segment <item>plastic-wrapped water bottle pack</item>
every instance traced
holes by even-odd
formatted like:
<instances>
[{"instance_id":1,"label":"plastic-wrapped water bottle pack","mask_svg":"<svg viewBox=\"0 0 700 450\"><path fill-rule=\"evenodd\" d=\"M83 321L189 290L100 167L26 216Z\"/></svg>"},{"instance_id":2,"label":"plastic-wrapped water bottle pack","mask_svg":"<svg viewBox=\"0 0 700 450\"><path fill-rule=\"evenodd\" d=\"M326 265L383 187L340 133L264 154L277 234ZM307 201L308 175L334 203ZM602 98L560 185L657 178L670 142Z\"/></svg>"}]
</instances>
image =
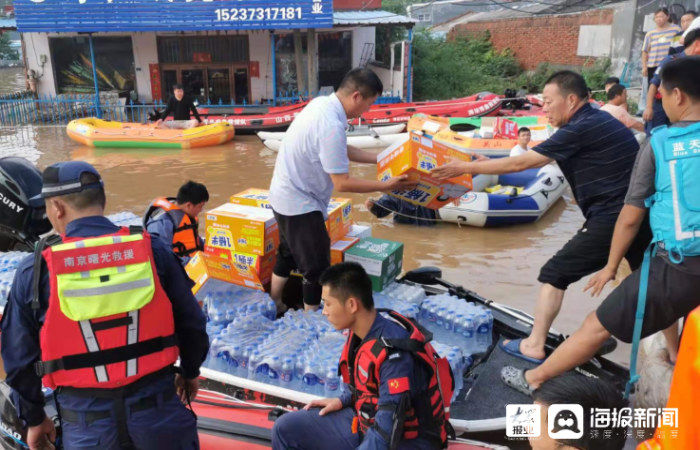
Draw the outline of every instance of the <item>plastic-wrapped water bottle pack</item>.
<instances>
[{"instance_id":1,"label":"plastic-wrapped water bottle pack","mask_svg":"<svg viewBox=\"0 0 700 450\"><path fill-rule=\"evenodd\" d=\"M107 216L107 218L117 226L126 226L124 227L133 226L142 226L142 218L129 211L124 211L113 214Z\"/></svg>"},{"instance_id":2,"label":"plastic-wrapped water bottle pack","mask_svg":"<svg viewBox=\"0 0 700 450\"><path fill-rule=\"evenodd\" d=\"M454 401L463 386L463 376L465 371L472 365L473 361L472 357L463 353L460 347L435 341L431 344L438 354L447 358L452 370L455 382L454 394L452 400Z\"/></svg>"},{"instance_id":3,"label":"plastic-wrapped water bottle pack","mask_svg":"<svg viewBox=\"0 0 700 450\"><path fill-rule=\"evenodd\" d=\"M420 308L419 322L432 332L434 340L440 342L452 342L458 344L464 354L469 355L485 351L491 345L493 324L493 317L491 311L486 307L467 302L457 297L445 294L426 297Z\"/></svg>"},{"instance_id":4,"label":"plastic-wrapped water bottle pack","mask_svg":"<svg viewBox=\"0 0 700 450\"><path fill-rule=\"evenodd\" d=\"M3 306L6 304L8 295L14 279L15 273L20 262L27 257L31 253L14 251L0 254L0 305Z\"/></svg>"},{"instance_id":5,"label":"plastic-wrapped water bottle pack","mask_svg":"<svg viewBox=\"0 0 700 450\"><path fill-rule=\"evenodd\" d=\"M419 315L420 309L418 305L401 300L394 297L387 296L382 292L374 293L374 302L375 308L388 309L393 310L406 317L413 319L417 319Z\"/></svg>"},{"instance_id":6,"label":"plastic-wrapped water bottle pack","mask_svg":"<svg viewBox=\"0 0 700 450\"><path fill-rule=\"evenodd\" d=\"M393 299L405 302L419 306L424 301L426 297L424 289L418 286L393 282L386 287L380 294Z\"/></svg>"},{"instance_id":7,"label":"plastic-wrapped water bottle pack","mask_svg":"<svg viewBox=\"0 0 700 450\"><path fill-rule=\"evenodd\" d=\"M260 291L234 285L226 285L214 290L210 290L204 298L203 303L205 310L210 322L221 324L228 324L238 317L258 315L266 318L270 320L274 319L276 315L276 307L273 301L268 294Z\"/></svg>"},{"instance_id":8,"label":"plastic-wrapped water bottle pack","mask_svg":"<svg viewBox=\"0 0 700 450\"><path fill-rule=\"evenodd\" d=\"M220 322L210 321L208 330L212 339L210 353L205 364L209 368L256 381L304 392L325 396L338 396L340 389L340 381L337 374L338 362L345 338L342 334L334 330L320 312L289 311L276 322L260 314L251 314L239 316L225 326Z\"/></svg>"}]
</instances>

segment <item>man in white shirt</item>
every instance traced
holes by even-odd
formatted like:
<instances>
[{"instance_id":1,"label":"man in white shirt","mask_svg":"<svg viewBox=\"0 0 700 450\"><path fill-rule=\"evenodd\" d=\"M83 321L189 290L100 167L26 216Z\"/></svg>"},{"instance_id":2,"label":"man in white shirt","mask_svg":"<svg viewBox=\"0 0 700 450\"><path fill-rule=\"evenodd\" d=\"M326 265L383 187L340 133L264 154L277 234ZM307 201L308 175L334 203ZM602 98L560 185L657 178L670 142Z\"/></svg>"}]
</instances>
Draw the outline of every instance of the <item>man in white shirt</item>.
<instances>
[{"instance_id":1,"label":"man in white shirt","mask_svg":"<svg viewBox=\"0 0 700 450\"><path fill-rule=\"evenodd\" d=\"M325 225L328 205L334 188L340 192L353 192L358 193L404 189L415 186L415 182L409 182L406 176L395 177L383 182L351 177L349 173L349 161L372 164L376 164L376 154L347 145L346 136L347 120L359 117L368 110L383 90L382 83L375 73L368 69L352 69L343 79L337 91L329 96L319 97L310 102L294 120L285 134L276 162L270 189L270 202L279 227L280 239L271 285L271 295L280 310L284 309L281 300L283 290L292 269L297 269L303 276L303 293L305 309L318 309L321 298L321 287L318 281L321 274L330 264L330 240Z\"/></svg>"},{"instance_id":2,"label":"man in white shirt","mask_svg":"<svg viewBox=\"0 0 700 450\"><path fill-rule=\"evenodd\" d=\"M626 109L627 101L627 92L625 87L620 84L617 84L610 87L607 91L608 102L600 109L611 114L615 118L624 124L628 128L644 133L644 127L643 123L633 118Z\"/></svg>"},{"instance_id":3,"label":"man in white shirt","mask_svg":"<svg viewBox=\"0 0 700 450\"><path fill-rule=\"evenodd\" d=\"M517 144L511 150L509 155L510 157L521 155L527 152L529 149L528 145L531 140L531 132L529 128L525 127L520 127L518 130L518 139Z\"/></svg>"}]
</instances>

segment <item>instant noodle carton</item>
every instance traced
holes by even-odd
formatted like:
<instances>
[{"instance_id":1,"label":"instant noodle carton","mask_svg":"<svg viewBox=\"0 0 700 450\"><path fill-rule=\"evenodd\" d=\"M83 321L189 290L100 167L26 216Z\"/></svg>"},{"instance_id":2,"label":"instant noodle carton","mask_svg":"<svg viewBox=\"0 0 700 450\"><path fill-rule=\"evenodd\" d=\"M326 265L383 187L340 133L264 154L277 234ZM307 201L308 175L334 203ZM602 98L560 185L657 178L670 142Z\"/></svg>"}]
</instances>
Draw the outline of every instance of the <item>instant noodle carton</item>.
<instances>
[{"instance_id":1,"label":"instant noodle carton","mask_svg":"<svg viewBox=\"0 0 700 450\"><path fill-rule=\"evenodd\" d=\"M263 208L272 209L269 200L269 189L249 188L239 193L235 194L230 197L230 203Z\"/></svg>"},{"instance_id":2,"label":"instant noodle carton","mask_svg":"<svg viewBox=\"0 0 700 450\"><path fill-rule=\"evenodd\" d=\"M326 227L332 242L342 239L349 231L352 224L352 203L350 198L331 198L327 211L328 217L326 221ZM265 189L254 188L250 188L246 190L231 196L229 203L247 206L271 209L269 201L269 191Z\"/></svg>"},{"instance_id":3,"label":"instant noodle carton","mask_svg":"<svg viewBox=\"0 0 700 450\"><path fill-rule=\"evenodd\" d=\"M352 223L351 215L352 211L352 203L350 198L331 198L327 211L328 217L326 221L326 226L331 242L334 242L345 237L350 230Z\"/></svg>"},{"instance_id":4,"label":"instant noodle carton","mask_svg":"<svg viewBox=\"0 0 700 450\"><path fill-rule=\"evenodd\" d=\"M275 261L275 253L262 256L239 253L234 253L231 257L199 252L187 263L186 271L195 284L192 290L195 294L202 289L209 280L214 279L264 291L271 279L272 271Z\"/></svg>"},{"instance_id":5,"label":"instant noodle carton","mask_svg":"<svg viewBox=\"0 0 700 450\"><path fill-rule=\"evenodd\" d=\"M234 253L252 254L262 256L274 252L279 244L279 235L277 223L271 210L262 208L227 203L205 213L206 233L205 252L210 254L227 255L230 260Z\"/></svg>"},{"instance_id":6,"label":"instant noodle carton","mask_svg":"<svg viewBox=\"0 0 700 450\"><path fill-rule=\"evenodd\" d=\"M374 291L381 291L399 275L402 269L403 249L403 244L398 242L374 238L366 238L362 239L345 252L345 262L356 262L363 266L372 281L372 286Z\"/></svg>"},{"instance_id":7,"label":"instant noodle carton","mask_svg":"<svg viewBox=\"0 0 700 450\"><path fill-rule=\"evenodd\" d=\"M347 236L335 242L331 245L331 265L340 263L344 261L346 251L356 244L360 239L356 237Z\"/></svg>"},{"instance_id":8,"label":"instant noodle carton","mask_svg":"<svg viewBox=\"0 0 700 450\"><path fill-rule=\"evenodd\" d=\"M472 175L465 175L441 181L434 178L429 174L433 168L443 165L453 159L465 161L471 161L471 156L445 144L437 141L418 133L411 132L408 141L392 145L377 156L377 165L378 179L384 181L396 176L405 175L418 183L414 189L389 192L394 196L413 204L433 209L437 209L449 203L452 199L460 197L472 189Z\"/></svg>"}]
</instances>

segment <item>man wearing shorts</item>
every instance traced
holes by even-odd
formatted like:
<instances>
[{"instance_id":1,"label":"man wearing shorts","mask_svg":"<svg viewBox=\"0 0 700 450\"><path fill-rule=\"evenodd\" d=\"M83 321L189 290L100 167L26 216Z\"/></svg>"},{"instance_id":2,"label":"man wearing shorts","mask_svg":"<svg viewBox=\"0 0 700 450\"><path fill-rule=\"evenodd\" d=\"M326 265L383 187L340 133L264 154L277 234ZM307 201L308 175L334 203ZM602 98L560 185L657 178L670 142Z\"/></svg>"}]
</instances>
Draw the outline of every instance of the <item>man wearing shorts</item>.
<instances>
[{"instance_id":1,"label":"man wearing shorts","mask_svg":"<svg viewBox=\"0 0 700 450\"><path fill-rule=\"evenodd\" d=\"M335 93L312 100L294 120L285 135L276 162L270 187L270 202L279 227L280 241L271 284L271 296L275 301L280 312L284 309L281 301L283 289L292 269L297 269L303 276L303 301L306 309L318 309L321 298L321 285L317 282L322 272L330 266L330 239L325 226L328 205L334 188L339 191L359 193L405 189L416 184L407 181L407 176L395 177L383 182L360 179L349 176L349 161L376 164L376 155L348 145L345 133L348 119L358 118L369 109L383 89L382 83L374 72L368 69L353 69L346 75Z\"/></svg>"},{"instance_id":2,"label":"man wearing shorts","mask_svg":"<svg viewBox=\"0 0 700 450\"><path fill-rule=\"evenodd\" d=\"M649 272L642 274L639 268L629 276L606 298L595 312L588 315L581 328L559 346L542 365L527 371L505 366L501 374L505 383L522 392L529 392L547 380L587 362L611 335L625 342L632 342L641 276L649 275L641 337L645 337L673 326L700 304L700 291L697 286L700 275L700 211L697 206L700 193L696 179L700 169L700 83L696 75L700 72L700 55L671 61L661 69L661 87L663 106L673 126L658 128L637 157L625 204L617 220L607 265L590 280L587 287L596 296L609 280L614 279L620 260L631 246L650 206L650 221L656 245L651 257Z\"/></svg>"},{"instance_id":3,"label":"man wearing shorts","mask_svg":"<svg viewBox=\"0 0 700 450\"><path fill-rule=\"evenodd\" d=\"M605 266L617 216L621 209L639 146L631 131L608 113L591 107L588 101L588 90L582 75L571 71L562 71L554 74L546 83L543 91L544 108L551 125L560 128L550 138L522 155L485 161L459 162L455 161L434 169L433 174L443 178L450 178L465 173L503 174L538 167L556 161L569 183L575 199L585 218L585 223L572 239L542 267L538 280L542 284L535 310L533 327L529 338L502 342L502 349L508 353L531 362L540 363L545 356L545 342L550 328L561 307L566 289L573 283ZM641 263L643 252L650 239L648 227L644 227L625 255L633 270Z\"/></svg>"}]
</instances>

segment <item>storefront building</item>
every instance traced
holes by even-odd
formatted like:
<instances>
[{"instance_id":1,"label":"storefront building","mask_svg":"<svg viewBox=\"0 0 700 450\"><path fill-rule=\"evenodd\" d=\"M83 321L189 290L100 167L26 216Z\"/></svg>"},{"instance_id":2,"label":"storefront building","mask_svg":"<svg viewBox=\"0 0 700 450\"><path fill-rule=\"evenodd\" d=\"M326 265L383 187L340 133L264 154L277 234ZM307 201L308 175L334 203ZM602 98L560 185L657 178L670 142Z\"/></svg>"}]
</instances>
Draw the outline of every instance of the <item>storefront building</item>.
<instances>
[{"instance_id":1,"label":"storefront building","mask_svg":"<svg viewBox=\"0 0 700 450\"><path fill-rule=\"evenodd\" d=\"M346 71L363 64L375 69L392 95L409 97L409 44L389 41L392 28L411 29L413 20L378 9L382 3L378 1L287 0L284 4L267 0L15 0L18 30L22 33L28 75L35 78L37 94L50 96L74 93L91 93L95 91L92 61L94 61L99 92L110 91L140 103L166 101L175 83L181 83L200 103L245 104L284 100L294 95L313 93L335 88Z\"/></svg>"}]
</instances>

